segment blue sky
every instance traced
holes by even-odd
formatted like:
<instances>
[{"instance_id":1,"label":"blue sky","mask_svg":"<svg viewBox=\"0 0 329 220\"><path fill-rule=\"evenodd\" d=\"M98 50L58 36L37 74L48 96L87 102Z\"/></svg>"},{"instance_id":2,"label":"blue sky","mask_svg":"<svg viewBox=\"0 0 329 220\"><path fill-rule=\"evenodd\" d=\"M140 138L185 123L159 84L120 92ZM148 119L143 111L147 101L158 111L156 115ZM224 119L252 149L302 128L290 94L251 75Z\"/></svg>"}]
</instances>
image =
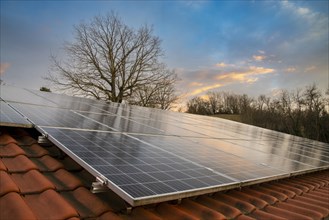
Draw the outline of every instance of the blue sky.
<instances>
[{"instance_id":1,"label":"blue sky","mask_svg":"<svg viewBox=\"0 0 329 220\"><path fill-rule=\"evenodd\" d=\"M78 24L82 21L88 22L92 17L114 11L130 26L136 28L144 24L154 25L154 34L160 37L165 54L163 60L169 68L174 69L181 79L178 87L180 92L187 98L199 95L203 95L208 91L214 90L229 91L257 96L261 94L274 94L279 88L291 90L315 83L324 91L328 86L328 1L123 1L1 1L1 78L8 84L35 89L48 84L41 78L48 73L50 64L49 58L51 53L61 58L65 57L62 50L63 41L73 41L73 25Z\"/></svg>"}]
</instances>

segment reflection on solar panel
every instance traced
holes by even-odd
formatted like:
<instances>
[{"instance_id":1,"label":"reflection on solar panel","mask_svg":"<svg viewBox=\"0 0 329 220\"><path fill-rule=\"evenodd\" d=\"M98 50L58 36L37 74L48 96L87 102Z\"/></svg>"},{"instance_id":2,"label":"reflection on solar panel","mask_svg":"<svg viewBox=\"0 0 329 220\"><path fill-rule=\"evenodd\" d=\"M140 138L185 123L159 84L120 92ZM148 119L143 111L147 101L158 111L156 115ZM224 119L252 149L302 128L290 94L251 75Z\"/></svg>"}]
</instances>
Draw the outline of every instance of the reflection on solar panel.
<instances>
[{"instance_id":1,"label":"reflection on solar panel","mask_svg":"<svg viewBox=\"0 0 329 220\"><path fill-rule=\"evenodd\" d=\"M0 101L0 111L1 109L0 116L0 126L4 126L21 127L33 127L31 126L33 125L20 115L6 103L4 101Z\"/></svg>"},{"instance_id":2,"label":"reflection on solar panel","mask_svg":"<svg viewBox=\"0 0 329 220\"><path fill-rule=\"evenodd\" d=\"M329 168L329 144L323 143L226 120L201 116L171 112L114 103L110 103L82 98L19 89L21 97L17 98L7 95L1 97L34 124L38 130L86 169L129 203L134 206L193 196L241 186ZM6 89L5 91L15 92L15 88ZM35 100L29 101L28 97L35 97Z\"/></svg>"}]
</instances>

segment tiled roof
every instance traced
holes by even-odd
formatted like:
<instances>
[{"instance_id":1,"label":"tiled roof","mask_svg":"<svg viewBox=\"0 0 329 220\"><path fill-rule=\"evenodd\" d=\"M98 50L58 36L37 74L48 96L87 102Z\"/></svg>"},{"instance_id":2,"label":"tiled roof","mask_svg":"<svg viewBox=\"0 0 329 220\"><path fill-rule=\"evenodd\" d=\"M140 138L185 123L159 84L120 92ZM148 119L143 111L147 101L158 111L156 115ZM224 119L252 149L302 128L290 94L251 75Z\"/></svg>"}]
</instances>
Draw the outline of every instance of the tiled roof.
<instances>
[{"instance_id":1,"label":"tiled roof","mask_svg":"<svg viewBox=\"0 0 329 220\"><path fill-rule=\"evenodd\" d=\"M265 183L243 188L185 199L180 202L167 202L134 208L130 214L126 212L126 206L123 200L110 191L105 193L93 194L88 190L94 180L91 175L55 146L40 146L36 140L38 134L32 129L28 130L1 127L0 141L0 219L79 219L159 219L259 219L318 219L329 218L329 170L322 171L295 177Z\"/></svg>"}]
</instances>

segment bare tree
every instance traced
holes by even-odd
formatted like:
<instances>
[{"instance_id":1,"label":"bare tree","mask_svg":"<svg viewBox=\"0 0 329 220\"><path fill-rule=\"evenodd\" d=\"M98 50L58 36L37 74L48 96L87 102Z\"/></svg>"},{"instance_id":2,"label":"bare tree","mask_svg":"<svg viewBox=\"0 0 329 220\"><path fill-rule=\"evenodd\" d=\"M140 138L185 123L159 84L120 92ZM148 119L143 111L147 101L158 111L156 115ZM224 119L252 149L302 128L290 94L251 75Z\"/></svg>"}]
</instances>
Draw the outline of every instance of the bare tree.
<instances>
[{"instance_id":1,"label":"bare tree","mask_svg":"<svg viewBox=\"0 0 329 220\"><path fill-rule=\"evenodd\" d=\"M172 108L179 98L174 87L177 80L178 80L177 76L174 71L171 71L163 67L158 70L157 79L152 79L153 81L142 85L136 89L132 96L128 101L132 104L148 107L159 108L159 109L168 110Z\"/></svg>"},{"instance_id":2,"label":"bare tree","mask_svg":"<svg viewBox=\"0 0 329 220\"><path fill-rule=\"evenodd\" d=\"M68 56L67 60L61 61L52 55L53 66L52 70L55 72L49 74L46 78L59 88L98 99L108 100L115 102L121 102L131 96L138 88L142 88L146 85L151 85L159 81L158 70L160 65L159 60L163 53L160 47L160 39L153 35L153 29L147 26L143 26L136 30L125 25L119 17L113 12L105 16L97 16L89 23L82 23L74 27L74 31L75 41L64 44L64 49Z\"/></svg>"}]
</instances>

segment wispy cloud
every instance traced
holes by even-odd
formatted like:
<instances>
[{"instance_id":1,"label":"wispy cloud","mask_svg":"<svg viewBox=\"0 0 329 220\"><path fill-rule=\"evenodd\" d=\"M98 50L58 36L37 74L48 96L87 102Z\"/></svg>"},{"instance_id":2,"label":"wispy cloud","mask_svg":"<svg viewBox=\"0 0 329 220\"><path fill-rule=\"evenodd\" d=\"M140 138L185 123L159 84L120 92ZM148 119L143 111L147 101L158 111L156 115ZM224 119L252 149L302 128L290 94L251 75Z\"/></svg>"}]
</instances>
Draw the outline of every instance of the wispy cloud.
<instances>
[{"instance_id":1,"label":"wispy cloud","mask_svg":"<svg viewBox=\"0 0 329 220\"><path fill-rule=\"evenodd\" d=\"M235 71L222 74L221 74L217 76L216 77L217 80L223 80L231 82L250 83L256 82L258 79L258 77L256 76L272 73L274 72L274 69L261 67L253 66L249 66L248 69L240 71Z\"/></svg>"},{"instance_id":2,"label":"wispy cloud","mask_svg":"<svg viewBox=\"0 0 329 220\"><path fill-rule=\"evenodd\" d=\"M10 63L0 63L0 75L3 75L10 66Z\"/></svg>"},{"instance_id":3,"label":"wispy cloud","mask_svg":"<svg viewBox=\"0 0 329 220\"><path fill-rule=\"evenodd\" d=\"M221 63L216 63L215 66L218 67L226 67L229 65L223 62L219 62Z\"/></svg>"},{"instance_id":4,"label":"wispy cloud","mask_svg":"<svg viewBox=\"0 0 329 220\"><path fill-rule=\"evenodd\" d=\"M311 71L316 69L316 66L313 65L308 67L303 71L306 72L311 72Z\"/></svg>"},{"instance_id":5,"label":"wispy cloud","mask_svg":"<svg viewBox=\"0 0 329 220\"><path fill-rule=\"evenodd\" d=\"M203 86L203 83L197 82L191 82L189 85L189 86L194 87L199 86Z\"/></svg>"},{"instance_id":6,"label":"wispy cloud","mask_svg":"<svg viewBox=\"0 0 329 220\"><path fill-rule=\"evenodd\" d=\"M216 83L218 84L214 84L212 85L206 86L196 89L189 94L190 96L194 96L204 92L206 92L210 90L218 88L223 86L223 84Z\"/></svg>"},{"instance_id":7,"label":"wispy cloud","mask_svg":"<svg viewBox=\"0 0 329 220\"><path fill-rule=\"evenodd\" d=\"M294 67L289 67L283 70L286 72L287 72L291 73L296 71L296 68Z\"/></svg>"},{"instance_id":8,"label":"wispy cloud","mask_svg":"<svg viewBox=\"0 0 329 220\"><path fill-rule=\"evenodd\" d=\"M256 61L262 61L266 59L266 56L262 55L253 55L253 59Z\"/></svg>"}]
</instances>

